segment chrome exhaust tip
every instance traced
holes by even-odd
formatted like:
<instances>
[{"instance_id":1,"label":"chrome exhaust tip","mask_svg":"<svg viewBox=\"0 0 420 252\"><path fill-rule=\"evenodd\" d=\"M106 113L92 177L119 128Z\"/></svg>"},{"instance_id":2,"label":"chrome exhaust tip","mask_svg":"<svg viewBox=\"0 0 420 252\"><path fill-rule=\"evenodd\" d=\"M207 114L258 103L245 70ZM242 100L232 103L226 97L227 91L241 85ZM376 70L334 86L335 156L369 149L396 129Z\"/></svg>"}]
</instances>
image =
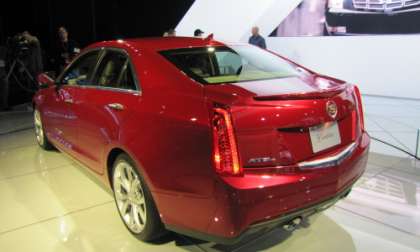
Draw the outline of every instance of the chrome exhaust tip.
<instances>
[{"instance_id":1,"label":"chrome exhaust tip","mask_svg":"<svg viewBox=\"0 0 420 252\"><path fill-rule=\"evenodd\" d=\"M290 232L294 231L302 222L302 217L299 216L284 224L283 227L284 230Z\"/></svg>"}]
</instances>

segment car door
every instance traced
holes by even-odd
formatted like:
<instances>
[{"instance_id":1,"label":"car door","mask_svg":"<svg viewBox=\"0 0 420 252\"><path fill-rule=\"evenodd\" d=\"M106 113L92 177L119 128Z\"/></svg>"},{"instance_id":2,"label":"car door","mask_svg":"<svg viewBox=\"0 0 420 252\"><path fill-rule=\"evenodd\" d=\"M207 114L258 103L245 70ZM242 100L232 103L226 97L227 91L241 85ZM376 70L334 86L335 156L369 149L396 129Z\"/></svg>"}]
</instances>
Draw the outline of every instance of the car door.
<instances>
[{"instance_id":1,"label":"car door","mask_svg":"<svg viewBox=\"0 0 420 252\"><path fill-rule=\"evenodd\" d=\"M141 97L137 79L132 65L127 52L121 49L106 49L102 58L98 66L91 85L82 88L78 94L78 101L75 105L75 112L77 115L79 123L78 132L78 138L79 148L82 154L82 162L96 172L102 174L103 170L106 151L111 144L118 145L120 131L123 126L125 119L129 116L133 116L132 109L136 107Z\"/></svg>"},{"instance_id":2,"label":"car door","mask_svg":"<svg viewBox=\"0 0 420 252\"><path fill-rule=\"evenodd\" d=\"M54 91L51 92L51 97L49 101L48 111L44 113L48 119L49 137L62 149L71 154L77 154L77 138L78 118L74 111L74 106L77 101L76 97L80 86L85 85L91 80L100 55L100 50L93 50L82 55L69 66L57 80L57 84Z\"/></svg>"}]
</instances>

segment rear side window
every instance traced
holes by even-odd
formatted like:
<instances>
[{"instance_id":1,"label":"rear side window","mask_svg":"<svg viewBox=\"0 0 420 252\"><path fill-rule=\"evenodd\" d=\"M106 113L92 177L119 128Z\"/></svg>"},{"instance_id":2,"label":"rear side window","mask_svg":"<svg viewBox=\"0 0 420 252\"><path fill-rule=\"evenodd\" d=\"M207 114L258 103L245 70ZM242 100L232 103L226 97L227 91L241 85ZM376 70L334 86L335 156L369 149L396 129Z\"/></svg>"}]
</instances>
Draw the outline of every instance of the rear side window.
<instances>
[{"instance_id":1,"label":"rear side window","mask_svg":"<svg viewBox=\"0 0 420 252\"><path fill-rule=\"evenodd\" d=\"M75 62L73 64L64 74L62 80L62 84L73 85L92 85L91 81L98 59L100 50L89 52L82 56Z\"/></svg>"},{"instance_id":2,"label":"rear side window","mask_svg":"<svg viewBox=\"0 0 420 252\"><path fill-rule=\"evenodd\" d=\"M239 82L291 77L302 74L296 70L296 67L287 61L269 52L253 46L244 45L242 46L221 46L215 47L193 48L179 49L159 52L166 58L181 70L192 78L204 84L232 83Z\"/></svg>"},{"instance_id":3,"label":"rear side window","mask_svg":"<svg viewBox=\"0 0 420 252\"><path fill-rule=\"evenodd\" d=\"M132 90L136 90L136 85L133 77L133 73L129 61L128 56L124 53L120 51L116 50L108 50L105 55L101 61L94 79L94 84L98 86L115 88Z\"/></svg>"},{"instance_id":4,"label":"rear side window","mask_svg":"<svg viewBox=\"0 0 420 252\"><path fill-rule=\"evenodd\" d=\"M128 61L127 61L126 65L121 74L120 81L119 80L120 88L124 89L135 90L136 90L136 83L134 79L134 77L131 66Z\"/></svg>"}]
</instances>

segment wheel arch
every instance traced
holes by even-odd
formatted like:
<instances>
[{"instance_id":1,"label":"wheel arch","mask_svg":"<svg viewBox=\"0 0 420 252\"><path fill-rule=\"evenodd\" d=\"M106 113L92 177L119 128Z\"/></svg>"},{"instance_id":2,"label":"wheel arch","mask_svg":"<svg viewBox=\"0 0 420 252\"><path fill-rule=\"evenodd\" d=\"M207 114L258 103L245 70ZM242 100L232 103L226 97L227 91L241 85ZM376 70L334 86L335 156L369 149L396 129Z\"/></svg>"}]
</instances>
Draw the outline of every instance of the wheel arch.
<instances>
[{"instance_id":1,"label":"wheel arch","mask_svg":"<svg viewBox=\"0 0 420 252\"><path fill-rule=\"evenodd\" d=\"M117 158L120 154L125 154L129 156L135 163L137 167L136 167L146 181L150 188L150 184L149 178L144 168L141 163L136 156L125 148L124 148L120 146L116 146L112 148L107 152L105 170L107 178L107 182L108 182L111 189L113 190L112 175L112 173L113 165Z\"/></svg>"},{"instance_id":2,"label":"wheel arch","mask_svg":"<svg viewBox=\"0 0 420 252\"><path fill-rule=\"evenodd\" d=\"M106 172L107 178L109 185L113 191L112 174L113 165L117 158L120 154L125 153L128 155L128 153L122 149L118 147L115 147L109 151L106 160Z\"/></svg>"}]
</instances>

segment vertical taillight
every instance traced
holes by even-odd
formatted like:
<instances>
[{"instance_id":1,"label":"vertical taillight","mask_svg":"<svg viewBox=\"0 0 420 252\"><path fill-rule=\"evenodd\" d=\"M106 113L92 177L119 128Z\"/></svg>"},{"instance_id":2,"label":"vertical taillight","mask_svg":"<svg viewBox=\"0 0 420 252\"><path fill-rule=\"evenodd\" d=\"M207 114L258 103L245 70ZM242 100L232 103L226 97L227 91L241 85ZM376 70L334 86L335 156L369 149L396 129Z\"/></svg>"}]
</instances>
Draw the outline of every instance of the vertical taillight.
<instances>
[{"instance_id":1,"label":"vertical taillight","mask_svg":"<svg viewBox=\"0 0 420 252\"><path fill-rule=\"evenodd\" d=\"M357 106L359 118L360 126L361 131L363 132L365 130L364 123L364 115L362 101L361 94L359 88L356 86L354 86L354 90L357 101Z\"/></svg>"},{"instance_id":2,"label":"vertical taillight","mask_svg":"<svg viewBox=\"0 0 420 252\"><path fill-rule=\"evenodd\" d=\"M242 175L243 171L240 165L236 142L231 118L230 114L226 109L220 108L214 108L214 112L212 120L212 126L214 146L213 155L215 169L217 173L228 175Z\"/></svg>"},{"instance_id":3,"label":"vertical taillight","mask_svg":"<svg viewBox=\"0 0 420 252\"><path fill-rule=\"evenodd\" d=\"M352 141L355 141L357 138L359 134L358 134L360 127L358 125L358 121L359 123L358 117L357 106L356 107L351 113L352 119Z\"/></svg>"}]
</instances>

